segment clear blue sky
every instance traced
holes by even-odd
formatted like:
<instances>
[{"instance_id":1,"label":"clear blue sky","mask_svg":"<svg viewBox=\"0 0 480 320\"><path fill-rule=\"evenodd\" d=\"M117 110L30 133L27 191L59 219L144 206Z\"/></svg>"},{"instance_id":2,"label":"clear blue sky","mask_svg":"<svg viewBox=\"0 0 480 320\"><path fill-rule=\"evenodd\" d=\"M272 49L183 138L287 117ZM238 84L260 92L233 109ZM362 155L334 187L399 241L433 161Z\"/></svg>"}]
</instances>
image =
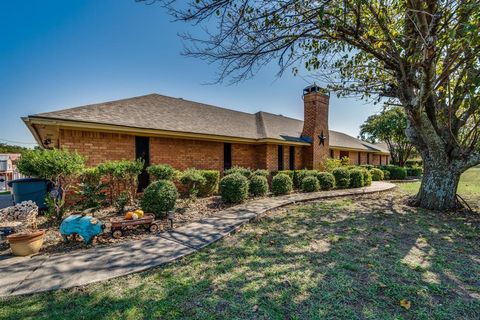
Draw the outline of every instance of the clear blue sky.
<instances>
[{"instance_id":1,"label":"clear blue sky","mask_svg":"<svg viewBox=\"0 0 480 320\"><path fill-rule=\"evenodd\" d=\"M216 67L201 60L182 56L182 41L176 34L187 31L195 31L191 26L181 23L174 23L159 5L148 6L131 0L32 0L28 1L0 1L0 141L34 142L33 138L19 117L35 113L146 94L154 92L248 112L265 111L303 119L302 90L308 83L300 77L295 77L289 73L278 79L276 77L277 68L274 64L263 70L254 78L237 85L204 85L215 78ZM355 100L332 97L330 108L330 128L357 136L360 124L370 115L381 108Z\"/></svg>"}]
</instances>

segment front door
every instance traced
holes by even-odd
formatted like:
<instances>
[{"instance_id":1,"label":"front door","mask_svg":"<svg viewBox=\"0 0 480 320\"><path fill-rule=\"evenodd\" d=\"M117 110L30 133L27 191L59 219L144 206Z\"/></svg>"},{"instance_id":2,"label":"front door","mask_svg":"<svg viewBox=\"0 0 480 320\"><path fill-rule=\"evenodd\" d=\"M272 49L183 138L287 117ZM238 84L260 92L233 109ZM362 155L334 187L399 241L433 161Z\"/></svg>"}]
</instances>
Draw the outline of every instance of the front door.
<instances>
[{"instance_id":1,"label":"front door","mask_svg":"<svg viewBox=\"0 0 480 320\"><path fill-rule=\"evenodd\" d=\"M135 155L136 159L142 159L144 162L144 167L141 173L138 178L138 191L141 192L148 186L149 182L149 176L147 172L146 173L146 169L150 164L150 158L149 137L144 137L137 136L135 139L135 150L136 154Z\"/></svg>"}]
</instances>

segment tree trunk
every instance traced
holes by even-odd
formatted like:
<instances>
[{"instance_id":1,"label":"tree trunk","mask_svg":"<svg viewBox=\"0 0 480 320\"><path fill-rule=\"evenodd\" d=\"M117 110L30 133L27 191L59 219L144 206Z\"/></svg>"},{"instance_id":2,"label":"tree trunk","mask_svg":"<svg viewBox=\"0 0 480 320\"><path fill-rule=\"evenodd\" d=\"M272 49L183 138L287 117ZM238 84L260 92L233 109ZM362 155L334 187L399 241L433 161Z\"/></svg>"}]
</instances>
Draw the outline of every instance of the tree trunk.
<instances>
[{"instance_id":1,"label":"tree trunk","mask_svg":"<svg viewBox=\"0 0 480 320\"><path fill-rule=\"evenodd\" d=\"M424 173L420 189L414 201L414 205L424 208L435 210L451 210L458 207L456 196L457 187L462 171L454 166L443 165L433 160L431 160L424 163Z\"/></svg>"}]
</instances>

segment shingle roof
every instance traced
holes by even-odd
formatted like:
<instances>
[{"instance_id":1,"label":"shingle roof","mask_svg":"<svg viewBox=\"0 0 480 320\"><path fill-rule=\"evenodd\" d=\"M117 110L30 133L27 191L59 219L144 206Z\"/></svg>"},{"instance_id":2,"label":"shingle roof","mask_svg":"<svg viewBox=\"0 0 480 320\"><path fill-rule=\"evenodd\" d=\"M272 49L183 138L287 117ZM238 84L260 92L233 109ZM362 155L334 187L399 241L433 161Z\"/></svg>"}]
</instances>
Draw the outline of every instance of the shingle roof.
<instances>
[{"instance_id":1,"label":"shingle roof","mask_svg":"<svg viewBox=\"0 0 480 320\"><path fill-rule=\"evenodd\" d=\"M191 101L180 98L176 98L155 94L149 95L84 106L37 114L29 117L35 117L125 126L129 127L212 135L251 139L272 139L288 141L307 141L300 139L304 121L266 112L259 112L252 114ZM382 149L342 133L330 130L330 147L343 147L371 151L377 151L386 152Z\"/></svg>"}]
</instances>

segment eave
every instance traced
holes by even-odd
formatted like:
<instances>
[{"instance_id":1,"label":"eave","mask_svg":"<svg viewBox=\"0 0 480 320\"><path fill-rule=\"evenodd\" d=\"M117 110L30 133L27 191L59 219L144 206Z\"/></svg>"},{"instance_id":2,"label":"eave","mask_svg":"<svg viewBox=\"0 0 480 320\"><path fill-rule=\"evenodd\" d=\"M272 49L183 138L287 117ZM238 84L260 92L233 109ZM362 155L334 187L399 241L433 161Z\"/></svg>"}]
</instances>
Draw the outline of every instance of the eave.
<instances>
[{"instance_id":1,"label":"eave","mask_svg":"<svg viewBox=\"0 0 480 320\"><path fill-rule=\"evenodd\" d=\"M258 139L245 138L228 136L186 132L173 131L154 129L134 127L118 125L89 122L47 118L34 116L22 117L22 119L34 136L39 145L45 147L39 134L33 125L46 125L55 126L61 129L72 129L90 131L95 131L143 136L148 136L172 138L185 139L238 143L253 144L278 144L287 145L310 146L309 142L290 141L270 138Z\"/></svg>"}]
</instances>

